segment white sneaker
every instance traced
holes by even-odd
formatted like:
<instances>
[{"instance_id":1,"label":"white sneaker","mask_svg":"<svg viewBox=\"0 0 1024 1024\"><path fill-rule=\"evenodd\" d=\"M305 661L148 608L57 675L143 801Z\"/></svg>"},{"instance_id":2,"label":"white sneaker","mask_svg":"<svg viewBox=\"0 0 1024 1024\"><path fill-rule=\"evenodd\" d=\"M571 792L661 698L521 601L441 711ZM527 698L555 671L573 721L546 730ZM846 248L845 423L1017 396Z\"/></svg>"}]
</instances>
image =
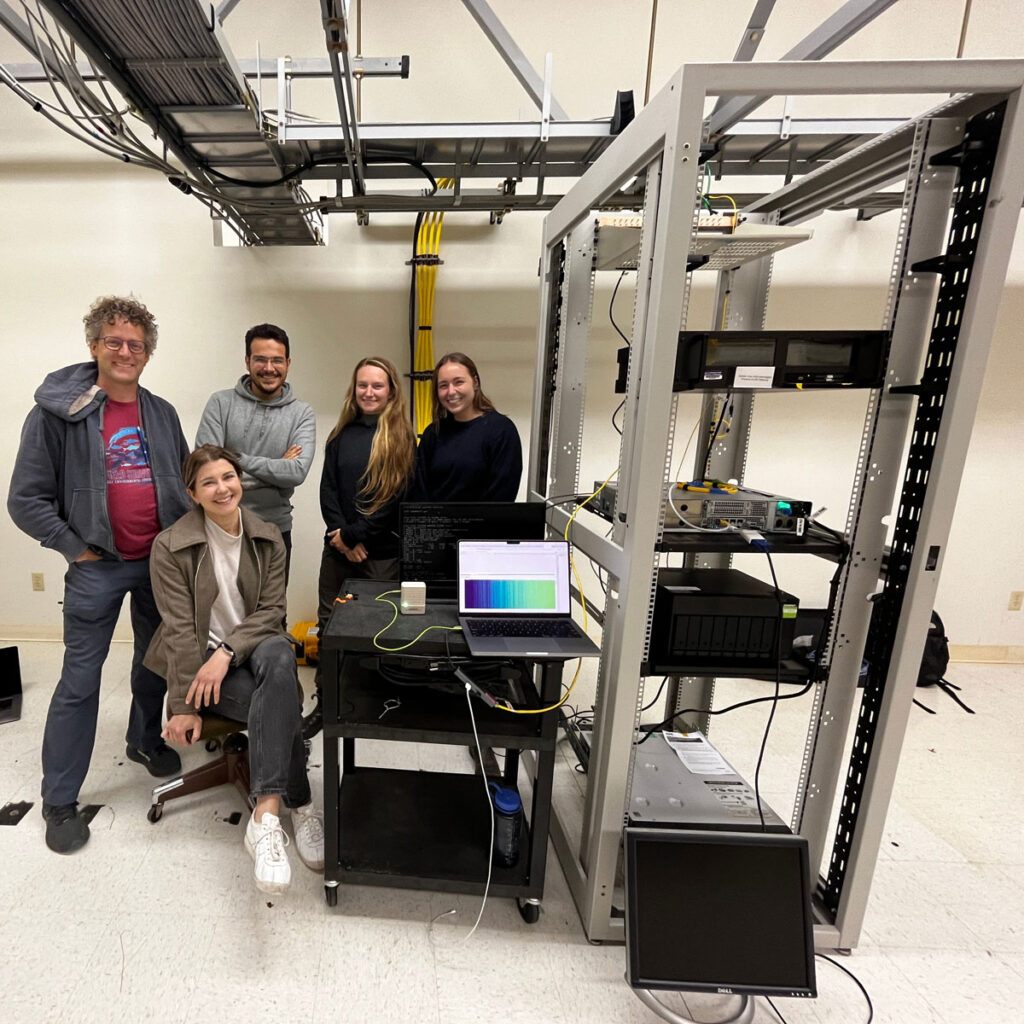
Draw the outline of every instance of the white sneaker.
<instances>
[{"instance_id":1,"label":"white sneaker","mask_svg":"<svg viewBox=\"0 0 1024 1024\"><path fill-rule=\"evenodd\" d=\"M303 863L311 870L322 871L325 864L323 815L315 809L311 802L303 806L291 809L292 821L296 850Z\"/></svg>"},{"instance_id":2,"label":"white sneaker","mask_svg":"<svg viewBox=\"0 0 1024 1024\"><path fill-rule=\"evenodd\" d=\"M256 886L260 891L271 894L282 893L288 888L291 880L291 868L285 848L288 844L288 838L280 824L279 818L265 811L259 824L250 816L245 833L245 846L254 860L254 875Z\"/></svg>"}]
</instances>

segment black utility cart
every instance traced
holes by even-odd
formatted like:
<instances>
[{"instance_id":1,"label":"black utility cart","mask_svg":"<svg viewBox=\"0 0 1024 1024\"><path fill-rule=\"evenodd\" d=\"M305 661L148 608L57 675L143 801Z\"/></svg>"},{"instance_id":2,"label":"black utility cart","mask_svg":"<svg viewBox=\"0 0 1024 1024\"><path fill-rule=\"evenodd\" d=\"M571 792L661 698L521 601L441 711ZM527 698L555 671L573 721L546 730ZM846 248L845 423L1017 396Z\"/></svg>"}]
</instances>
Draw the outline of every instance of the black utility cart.
<instances>
[{"instance_id":1,"label":"black utility cart","mask_svg":"<svg viewBox=\"0 0 1024 1024\"><path fill-rule=\"evenodd\" d=\"M352 596L336 604L320 644L324 707L325 896L329 906L337 905L339 883L412 888L465 893L484 893L490 844L490 815L480 774L370 767L357 764L356 740L371 739L400 743L440 743L467 748L475 745L464 685L452 676L456 665L494 697L505 698L518 708L545 708L559 701L562 661L484 662L470 657L460 632L435 629L412 642L427 626L457 626L456 605L428 602L425 615L397 615L392 604L375 599L389 590L388 599L398 604L397 584L351 579L343 592ZM481 746L504 752L504 765L495 782L519 788L520 750L534 752L525 762L532 769L532 801L525 808L517 863L509 868L493 866L490 894L516 898L520 914L529 924L538 920L544 882L558 713L513 714L471 697Z\"/></svg>"}]
</instances>

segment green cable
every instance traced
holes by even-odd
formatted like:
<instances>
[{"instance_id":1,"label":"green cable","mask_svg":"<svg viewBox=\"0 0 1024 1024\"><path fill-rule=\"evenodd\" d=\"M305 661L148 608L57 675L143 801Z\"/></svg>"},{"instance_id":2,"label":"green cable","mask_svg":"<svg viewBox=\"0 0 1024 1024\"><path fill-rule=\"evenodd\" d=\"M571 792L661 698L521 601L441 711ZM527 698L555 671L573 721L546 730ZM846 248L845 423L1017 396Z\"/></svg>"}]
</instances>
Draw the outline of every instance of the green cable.
<instances>
[{"instance_id":1,"label":"green cable","mask_svg":"<svg viewBox=\"0 0 1024 1024\"><path fill-rule=\"evenodd\" d=\"M383 601L391 605L394 610L394 616L388 624L375 634L373 638L373 643L376 648L383 651L393 653L407 649L419 641L425 634L431 630L461 631L461 626L450 626L432 625L427 627L406 644L396 647L385 647L378 643L379 638L396 623L399 613L399 607L392 601L387 598L389 594L399 594L401 590L390 590L382 593L375 598L376 602Z\"/></svg>"}]
</instances>

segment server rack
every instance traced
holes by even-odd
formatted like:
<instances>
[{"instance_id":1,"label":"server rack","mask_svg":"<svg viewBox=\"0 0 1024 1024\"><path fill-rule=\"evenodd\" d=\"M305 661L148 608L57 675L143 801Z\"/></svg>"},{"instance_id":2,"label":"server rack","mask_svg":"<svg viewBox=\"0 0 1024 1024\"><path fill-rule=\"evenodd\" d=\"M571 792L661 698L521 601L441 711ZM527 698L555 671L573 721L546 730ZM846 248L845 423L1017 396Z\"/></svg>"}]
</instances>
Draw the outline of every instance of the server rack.
<instances>
[{"instance_id":1,"label":"server rack","mask_svg":"<svg viewBox=\"0 0 1024 1024\"><path fill-rule=\"evenodd\" d=\"M593 210L636 174L647 179L612 536L575 521L572 538L579 548L610 574L588 783L583 803L559 791L553 808L552 837L590 940L622 940L622 920L612 904L631 772L659 549L664 546L664 487L669 479L675 407L671 386L678 331L686 322L691 280L686 261L695 233L705 97L716 95L927 93L955 94L932 110L757 202L747 214L766 223L801 224L835 203L897 180L906 182L884 326L893 333L885 383L869 397L846 529L849 555L841 571L824 678L816 684L792 827L809 841L812 870L820 875L815 942L820 949L856 946L863 919L1009 255L1024 192L1024 138L1020 106L1024 63L1017 61L923 61L880 63L686 65L546 217L542 250L540 317L528 487L531 500L578 492L595 249ZM762 327L772 268L767 257L718 275L715 328ZM894 611L871 639L877 670L858 708L856 686L869 629L868 601L885 567L886 514L898 510ZM742 480L754 400L736 397L731 433L711 451L710 473ZM714 680L697 677L676 681L673 706L713 707ZM853 714L857 714L857 750L844 766L844 743ZM727 564L728 553L695 550L694 564ZM840 784L843 788L838 833L828 821ZM900 477L904 441L913 434L911 463ZM565 530L569 515L555 506L551 525ZM705 395L706 422L721 396ZM954 235L946 230L952 202ZM985 148L987 167L973 160Z\"/></svg>"}]
</instances>

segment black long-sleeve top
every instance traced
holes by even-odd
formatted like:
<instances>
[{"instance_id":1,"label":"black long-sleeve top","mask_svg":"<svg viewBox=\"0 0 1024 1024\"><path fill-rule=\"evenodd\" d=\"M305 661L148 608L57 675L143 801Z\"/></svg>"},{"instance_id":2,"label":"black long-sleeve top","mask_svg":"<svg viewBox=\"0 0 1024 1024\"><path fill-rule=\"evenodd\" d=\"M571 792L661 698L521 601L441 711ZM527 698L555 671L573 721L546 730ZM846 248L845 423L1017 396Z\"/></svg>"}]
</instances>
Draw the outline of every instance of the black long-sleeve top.
<instances>
[{"instance_id":1,"label":"black long-sleeve top","mask_svg":"<svg viewBox=\"0 0 1024 1024\"><path fill-rule=\"evenodd\" d=\"M423 433L417 453L415 499L427 501L515 501L522 476L522 447L517 429L509 418L495 411L489 411L467 422L458 422L449 416L441 420L439 428L433 423Z\"/></svg>"},{"instance_id":2,"label":"black long-sleeve top","mask_svg":"<svg viewBox=\"0 0 1024 1024\"><path fill-rule=\"evenodd\" d=\"M326 445L320 490L321 511L328 532L340 528L342 541L350 548L362 542L370 559L397 558L400 552L399 529L399 506L405 495L400 493L371 515L362 514L357 505L377 426L378 416L361 414L346 426Z\"/></svg>"}]
</instances>

